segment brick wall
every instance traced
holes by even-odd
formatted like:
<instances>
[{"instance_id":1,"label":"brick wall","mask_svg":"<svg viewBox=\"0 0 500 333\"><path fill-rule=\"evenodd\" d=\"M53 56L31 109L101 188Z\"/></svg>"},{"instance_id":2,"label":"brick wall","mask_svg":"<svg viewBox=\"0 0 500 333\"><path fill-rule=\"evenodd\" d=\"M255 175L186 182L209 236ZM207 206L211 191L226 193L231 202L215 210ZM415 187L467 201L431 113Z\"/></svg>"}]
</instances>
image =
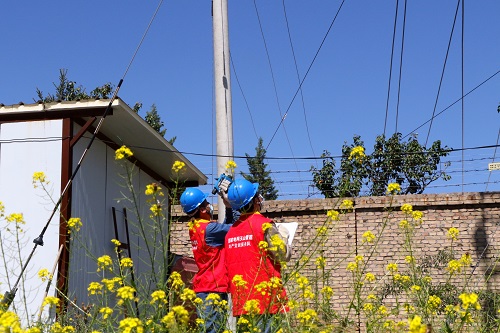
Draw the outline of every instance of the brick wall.
<instances>
[{"instance_id":1,"label":"brick wall","mask_svg":"<svg viewBox=\"0 0 500 333\"><path fill-rule=\"evenodd\" d=\"M443 250L450 251L451 241L445 237L450 226L459 229L458 241L452 243L456 260L466 252L471 254L474 267L468 269L469 286L497 291L500 289L500 276L495 268L495 264L499 257L500 244L498 223L500 223L500 192L472 193L431 194L384 197L363 197L354 199L354 209L341 217L340 221L328 226L329 236L323 243L316 238L318 228L325 224L327 210L338 209L341 199L282 200L266 201L263 214L277 222L298 222L299 226L294 241L294 253L288 267L301 266L300 272L313 280L318 276L315 260L321 253L326 259L326 274L329 278L328 284L335 289L335 301L339 308L345 307L352 292L352 274L346 270L347 263L353 260L356 253L368 258L372 253L366 270L376 275L380 285L384 279L385 268L388 263L396 262L403 272L407 266L404 260L409 251L403 248L404 236L399 225L403 215L399 208L405 203L413 205L413 209L422 211L424 215L422 224L416 228L412 244L413 253L420 265L424 265L432 271L433 279L443 280L447 278L444 268L450 258L445 256ZM177 205L173 210L172 237L171 249L174 253L191 256L186 219ZM375 251L373 245L362 242L363 232L370 231L377 235L383 230ZM485 275L492 275L486 283ZM445 258L439 266L439 258Z\"/></svg>"}]
</instances>

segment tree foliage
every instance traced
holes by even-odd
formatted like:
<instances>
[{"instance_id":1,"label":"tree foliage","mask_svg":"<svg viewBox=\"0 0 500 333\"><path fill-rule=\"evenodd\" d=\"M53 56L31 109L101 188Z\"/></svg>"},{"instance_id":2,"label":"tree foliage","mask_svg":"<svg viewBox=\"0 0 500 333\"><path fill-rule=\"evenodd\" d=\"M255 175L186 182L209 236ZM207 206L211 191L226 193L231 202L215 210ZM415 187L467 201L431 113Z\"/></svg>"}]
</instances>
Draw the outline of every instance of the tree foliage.
<instances>
[{"instance_id":1,"label":"tree foliage","mask_svg":"<svg viewBox=\"0 0 500 333\"><path fill-rule=\"evenodd\" d=\"M146 112L146 114L144 118L147 123L156 131L163 137L165 136L167 129L162 127L164 127L164 122L162 121L155 104L152 104L150 110ZM136 103L133 109L136 113L140 113L139 112L142 107L142 103ZM167 140L172 146L176 140L176 136L175 136L170 139Z\"/></svg>"},{"instance_id":2,"label":"tree foliage","mask_svg":"<svg viewBox=\"0 0 500 333\"><path fill-rule=\"evenodd\" d=\"M354 136L352 145L344 143L340 160L340 168L336 168L335 160L326 149L322 154L323 162L321 170L311 166L314 184L326 198L347 196L348 197L356 197L365 192L370 196L378 196L385 195L388 183L398 183L401 188L401 194L422 194L427 186L440 178L446 181L452 178L439 168L442 158L449 154L450 148L441 146L441 141L437 140L428 149L421 145L415 136L410 136L407 142L403 142L401 133L396 133L387 140L383 134L376 138L372 154L356 158L351 157L354 147L364 147L364 143L359 136Z\"/></svg>"},{"instance_id":3,"label":"tree foliage","mask_svg":"<svg viewBox=\"0 0 500 333\"><path fill-rule=\"evenodd\" d=\"M97 87L88 94L86 93L85 88L73 81L70 81L67 76L67 69L60 69L59 74L59 83L57 84L53 83L55 90L54 94L47 93L46 97L38 87L36 89L37 97L36 102L50 103L56 101L71 101L89 99L109 99L114 87L111 83L107 83L99 87Z\"/></svg>"},{"instance_id":4,"label":"tree foliage","mask_svg":"<svg viewBox=\"0 0 500 333\"><path fill-rule=\"evenodd\" d=\"M244 178L251 182L255 183L259 183L259 191L266 200L276 200L278 197L278 190L275 188L273 179L270 176L270 170L267 170L267 165L264 161L266 157L266 150L263 146L263 139L259 137L257 146L255 149L255 156L251 157L250 155L246 154L247 163L249 168L249 174L241 173Z\"/></svg>"},{"instance_id":5,"label":"tree foliage","mask_svg":"<svg viewBox=\"0 0 500 333\"><path fill-rule=\"evenodd\" d=\"M50 103L57 101L70 101L90 99L108 99L111 97L114 87L111 83L107 83L101 86L97 87L88 94L83 86L79 85L74 81L70 81L67 76L68 69L60 69L59 74L59 84L53 83L55 90L55 94L48 93L45 97L43 92L37 87L36 90L37 97L36 102ZM163 137L165 136L167 129L163 128L164 124L159 115L155 104L152 104L150 111L146 112L144 119L149 125ZM132 109L138 114L142 106L142 103L136 103ZM167 140L170 144L174 144L176 137Z\"/></svg>"}]
</instances>

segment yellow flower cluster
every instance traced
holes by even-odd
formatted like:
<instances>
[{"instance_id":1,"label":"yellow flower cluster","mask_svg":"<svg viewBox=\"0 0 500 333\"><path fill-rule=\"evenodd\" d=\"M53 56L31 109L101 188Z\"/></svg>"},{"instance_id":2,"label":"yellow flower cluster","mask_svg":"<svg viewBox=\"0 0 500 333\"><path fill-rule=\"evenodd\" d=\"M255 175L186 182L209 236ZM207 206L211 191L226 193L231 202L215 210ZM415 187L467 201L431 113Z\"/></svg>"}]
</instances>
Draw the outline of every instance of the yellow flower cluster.
<instances>
[{"instance_id":1,"label":"yellow flower cluster","mask_svg":"<svg viewBox=\"0 0 500 333\"><path fill-rule=\"evenodd\" d=\"M151 205L150 210L153 213L151 214L153 217L160 216L162 213L162 208L161 204L156 203Z\"/></svg>"},{"instance_id":2,"label":"yellow flower cluster","mask_svg":"<svg viewBox=\"0 0 500 333\"><path fill-rule=\"evenodd\" d=\"M464 293L459 296L459 297L462 302L462 308L466 310L470 307L474 308L474 309L478 310L482 309L478 301L478 295L474 293Z\"/></svg>"},{"instance_id":3,"label":"yellow flower cluster","mask_svg":"<svg viewBox=\"0 0 500 333\"><path fill-rule=\"evenodd\" d=\"M458 238L459 230L457 228L453 227L451 227L447 232L447 237L453 240L458 240Z\"/></svg>"},{"instance_id":4,"label":"yellow flower cluster","mask_svg":"<svg viewBox=\"0 0 500 333\"><path fill-rule=\"evenodd\" d=\"M44 282L50 280L52 280L53 276L47 269L43 268L38 273L39 278Z\"/></svg>"},{"instance_id":5,"label":"yellow flower cluster","mask_svg":"<svg viewBox=\"0 0 500 333\"><path fill-rule=\"evenodd\" d=\"M244 307L243 307L246 312L251 315L254 315L259 314L260 310L260 304L259 300L255 299L253 299L245 302Z\"/></svg>"},{"instance_id":6,"label":"yellow flower cluster","mask_svg":"<svg viewBox=\"0 0 500 333\"><path fill-rule=\"evenodd\" d=\"M386 270L391 273L396 273L398 270L398 265L395 263L391 263L386 266Z\"/></svg>"},{"instance_id":7,"label":"yellow flower cluster","mask_svg":"<svg viewBox=\"0 0 500 333\"><path fill-rule=\"evenodd\" d=\"M366 273L365 276L365 280L369 282L373 282L376 281L376 278L374 274L372 273Z\"/></svg>"},{"instance_id":8,"label":"yellow flower cluster","mask_svg":"<svg viewBox=\"0 0 500 333\"><path fill-rule=\"evenodd\" d=\"M306 310L297 314L297 318L301 323L302 324L306 326L310 326L317 320L318 316L316 311L312 309L306 309Z\"/></svg>"},{"instance_id":9,"label":"yellow flower cluster","mask_svg":"<svg viewBox=\"0 0 500 333\"><path fill-rule=\"evenodd\" d=\"M107 319L113 312L114 311L110 308L108 307L104 307L100 309L99 312L100 313L103 315L103 319Z\"/></svg>"},{"instance_id":10,"label":"yellow flower cluster","mask_svg":"<svg viewBox=\"0 0 500 333\"><path fill-rule=\"evenodd\" d=\"M52 305L57 306L59 303L59 298L52 296L46 296L42 303L42 307L46 306L47 305Z\"/></svg>"},{"instance_id":11,"label":"yellow flower cluster","mask_svg":"<svg viewBox=\"0 0 500 333\"><path fill-rule=\"evenodd\" d=\"M111 242L116 246L114 247L119 247L121 246L121 242L120 241L116 239L112 239Z\"/></svg>"},{"instance_id":12,"label":"yellow flower cluster","mask_svg":"<svg viewBox=\"0 0 500 333\"><path fill-rule=\"evenodd\" d=\"M46 178L46 175L43 173L45 172L36 172L33 174L32 181L34 187L35 189L38 185L38 183L43 184L47 184L49 183Z\"/></svg>"},{"instance_id":13,"label":"yellow flower cluster","mask_svg":"<svg viewBox=\"0 0 500 333\"><path fill-rule=\"evenodd\" d=\"M262 224L262 231L265 232L272 227L271 223L266 223L268 222Z\"/></svg>"},{"instance_id":14,"label":"yellow flower cluster","mask_svg":"<svg viewBox=\"0 0 500 333\"><path fill-rule=\"evenodd\" d=\"M335 210L328 210L327 213L327 217L328 217L333 221L338 221L339 219L339 212Z\"/></svg>"},{"instance_id":15,"label":"yellow flower cluster","mask_svg":"<svg viewBox=\"0 0 500 333\"><path fill-rule=\"evenodd\" d=\"M243 280L242 275L238 275L238 274L233 277L232 282L236 287L242 287L247 288L248 281Z\"/></svg>"},{"instance_id":16,"label":"yellow flower cluster","mask_svg":"<svg viewBox=\"0 0 500 333\"><path fill-rule=\"evenodd\" d=\"M102 278L102 283L104 283L106 287L109 291L113 292L115 288L115 285L119 286L123 285L123 280L119 277L115 277L111 279Z\"/></svg>"},{"instance_id":17,"label":"yellow flower cluster","mask_svg":"<svg viewBox=\"0 0 500 333\"><path fill-rule=\"evenodd\" d=\"M125 158L129 158L129 157L133 156L133 152L127 147L124 145L115 151L115 160L121 160Z\"/></svg>"},{"instance_id":18,"label":"yellow flower cluster","mask_svg":"<svg viewBox=\"0 0 500 333\"><path fill-rule=\"evenodd\" d=\"M101 294L102 292L103 286L101 283L97 282L91 282L89 285L89 287L87 289L89 293L89 295Z\"/></svg>"},{"instance_id":19,"label":"yellow flower cluster","mask_svg":"<svg viewBox=\"0 0 500 333\"><path fill-rule=\"evenodd\" d=\"M122 305L123 304L125 300L133 300L136 290L132 287L128 286L124 286L117 289L116 294L120 299L118 302L118 305Z\"/></svg>"},{"instance_id":20,"label":"yellow flower cluster","mask_svg":"<svg viewBox=\"0 0 500 333\"><path fill-rule=\"evenodd\" d=\"M161 321L167 328L171 328L176 326L174 325L187 325L187 324L189 320L189 312L181 305L177 306L174 306L170 312L161 319Z\"/></svg>"},{"instance_id":21,"label":"yellow flower cluster","mask_svg":"<svg viewBox=\"0 0 500 333\"><path fill-rule=\"evenodd\" d=\"M184 288L184 289L181 295L180 296L181 300L186 301L193 301L195 298L196 300L196 294L192 289L188 288ZM220 299L220 296L216 294L212 294L218 296ZM211 293L209 296L212 295ZM208 296L207 299L209 298Z\"/></svg>"},{"instance_id":22,"label":"yellow flower cluster","mask_svg":"<svg viewBox=\"0 0 500 333\"><path fill-rule=\"evenodd\" d=\"M368 243L372 243L375 239L375 235L370 231L365 231L367 232L363 233L362 238L363 243L367 242Z\"/></svg>"},{"instance_id":23,"label":"yellow flower cluster","mask_svg":"<svg viewBox=\"0 0 500 333\"><path fill-rule=\"evenodd\" d=\"M120 266L123 268L129 268L133 267L133 262L131 258L125 257L120 260Z\"/></svg>"},{"instance_id":24,"label":"yellow flower cluster","mask_svg":"<svg viewBox=\"0 0 500 333\"><path fill-rule=\"evenodd\" d=\"M353 201L348 199L344 199L341 204L339 208L342 209L347 210L351 210L353 207Z\"/></svg>"},{"instance_id":25,"label":"yellow flower cluster","mask_svg":"<svg viewBox=\"0 0 500 333\"><path fill-rule=\"evenodd\" d=\"M164 193L160 190L162 189L157 183L147 184L146 187L145 194L148 195L153 195L164 196Z\"/></svg>"},{"instance_id":26,"label":"yellow flower cluster","mask_svg":"<svg viewBox=\"0 0 500 333\"><path fill-rule=\"evenodd\" d=\"M232 160L230 160L226 163L225 167L226 171L230 174L234 174L234 170L237 168L237 164Z\"/></svg>"},{"instance_id":27,"label":"yellow flower cluster","mask_svg":"<svg viewBox=\"0 0 500 333\"><path fill-rule=\"evenodd\" d=\"M396 194L400 192L401 190L400 184L396 183L390 183L389 185L388 183L387 192L389 194Z\"/></svg>"},{"instance_id":28,"label":"yellow flower cluster","mask_svg":"<svg viewBox=\"0 0 500 333\"><path fill-rule=\"evenodd\" d=\"M317 258L316 259L315 263L318 269L322 269L325 268L326 264L326 259L324 258L326 257L320 256Z\"/></svg>"},{"instance_id":29,"label":"yellow flower cluster","mask_svg":"<svg viewBox=\"0 0 500 333\"><path fill-rule=\"evenodd\" d=\"M73 231L79 231L82 226L82 223L80 218L71 218L67 221L67 225L69 229L67 233L71 233Z\"/></svg>"},{"instance_id":30,"label":"yellow flower cluster","mask_svg":"<svg viewBox=\"0 0 500 333\"><path fill-rule=\"evenodd\" d=\"M426 333L427 331L427 327L424 323L423 325L421 320L422 320L420 316L416 315L410 320L409 321L409 333Z\"/></svg>"},{"instance_id":31,"label":"yellow flower cluster","mask_svg":"<svg viewBox=\"0 0 500 333\"><path fill-rule=\"evenodd\" d=\"M169 285L170 285L173 290L179 290L184 287L184 283L182 280L182 278L179 272L173 271L175 272L172 272L168 280Z\"/></svg>"},{"instance_id":32,"label":"yellow flower cluster","mask_svg":"<svg viewBox=\"0 0 500 333\"><path fill-rule=\"evenodd\" d=\"M332 288L328 286L324 286L320 291L323 296L325 299L329 299L333 296L334 292Z\"/></svg>"},{"instance_id":33,"label":"yellow flower cluster","mask_svg":"<svg viewBox=\"0 0 500 333\"><path fill-rule=\"evenodd\" d=\"M151 299L150 304L153 304L157 302L162 303L166 303L166 295L165 291L161 290L155 290L151 295L152 301Z\"/></svg>"},{"instance_id":34,"label":"yellow flower cluster","mask_svg":"<svg viewBox=\"0 0 500 333\"><path fill-rule=\"evenodd\" d=\"M112 266L111 268L112 262L112 260L110 256L108 255L103 255L97 259L97 263L98 267L97 271L104 270L102 269L108 268L111 272L112 270Z\"/></svg>"},{"instance_id":35,"label":"yellow flower cluster","mask_svg":"<svg viewBox=\"0 0 500 333\"><path fill-rule=\"evenodd\" d=\"M142 323L140 319L138 318L128 317L120 321L119 326L120 332L125 333L131 333L135 328L135 332L139 333L143 333L144 332L144 328Z\"/></svg>"},{"instance_id":36,"label":"yellow flower cluster","mask_svg":"<svg viewBox=\"0 0 500 333\"><path fill-rule=\"evenodd\" d=\"M435 310L439 308L442 302L440 298L439 297L434 295L430 295L427 301L427 305L430 310Z\"/></svg>"},{"instance_id":37,"label":"yellow flower cluster","mask_svg":"<svg viewBox=\"0 0 500 333\"><path fill-rule=\"evenodd\" d=\"M12 213L6 217L7 222L13 222L17 224L26 224L26 222L24 220L23 214L21 213Z\"/></svg>"},{"instance_id":38,"label":"yellow flower cluster","mask_svg":"<svg viewBox=\"0 0 500 333\"><path fill-rule=\"evenodd\" d=\"M406 203L401 206L401 211L405 212L403 213L411 214L411 213L413 210L413 206L410 204L406 204Z\"/></svg>"},{"instance_id":39,"label":"yellow flower cluster","mask_svg":"<svg viewBox=\"0 0 500 333\"><path fill-rule=\"evenodd\" d=\"M172 167L172 170L174 173L178 173L182 171L185 167L185 163L181 161L175 161Z\"/></svg>"},{"instance_id":40,"label":"yellow flower cluster","mask_svg":"<svg viewBox=\"0 0 500 333\"><path fill-rule=\"evenodd\" d=\"M358 161L360 161L366 156L364 152L365 151L364 147L360 146L353 147L349 155L349 160L353 159L353 158L357 160Z\"/></svg>"},{"instance_id":41,"label":"yellow flower cluster","mask_svg":"<svg viewBox=\"0 0 500 333\"><path fill-rule=\"evenodd\" d=\"M52 333L70 333L75 332L75 328L74 327L70 325L66 326L62 326L59 322L56 322L51 326L50 331Z\"/></svg>"}]
</instances>

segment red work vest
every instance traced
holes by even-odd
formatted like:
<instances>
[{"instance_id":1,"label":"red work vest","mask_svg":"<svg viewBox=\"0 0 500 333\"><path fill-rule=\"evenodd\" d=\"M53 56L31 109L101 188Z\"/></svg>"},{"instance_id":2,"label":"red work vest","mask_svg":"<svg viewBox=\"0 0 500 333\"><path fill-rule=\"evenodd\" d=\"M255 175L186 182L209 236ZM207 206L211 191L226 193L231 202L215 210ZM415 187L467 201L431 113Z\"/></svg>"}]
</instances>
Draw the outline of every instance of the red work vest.
<instances>
[{"instance_id":1,"label":"red work vest","mask_svg":"<svg viewBox=\"0 0 500 333\"><path fill-rule=\"evenodd\" d=\"M226 262L233 305L233 315L238 316L247 313L244 307L246 302L250 300L258 300L260 308L259 314L272 314L288 311L286 294L285 290L281 284L281 268L280 264L270 259L265 250L259 249L259 242L265 241L262 226L265 223L271 223L272 221L266 218L259 213L241 215L240 219L235 222L227 234L225 240ZM238 286L233 279L236 275L240 275L242 280L246 282L246 286ZM277 280L280 282L279 286L270 287L268 283Z\"/></svg>"},{"instance_id":2,"label":"red work vest","mask_svg":"<svg viewBox=\"0 0 500 333\"><path fill-rule=\"evenodd\" d=\"M207 225L211 222L203 219L198 219L193 222L193 225L189 231L194 257L199 270L195 275L193 279L193 288L195 292L228 292L228 281L227 272L225 266L225 252L223 246L214 247L207 245L205 241L206 229Z\"/></svg>"}]
</instances>

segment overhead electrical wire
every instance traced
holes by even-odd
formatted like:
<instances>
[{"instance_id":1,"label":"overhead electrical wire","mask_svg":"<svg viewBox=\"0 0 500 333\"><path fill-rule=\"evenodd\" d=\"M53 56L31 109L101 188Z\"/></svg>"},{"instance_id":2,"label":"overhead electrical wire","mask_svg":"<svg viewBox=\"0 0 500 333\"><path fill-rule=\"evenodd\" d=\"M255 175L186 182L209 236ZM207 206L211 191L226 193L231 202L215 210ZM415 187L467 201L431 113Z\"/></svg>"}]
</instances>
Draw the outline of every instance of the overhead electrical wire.
<instances>
[{"instance_id":1,"label":"overhead electrical wire","mask_svg":"<svg viewBox=\"0 0 500 333\"><path fill-rule=\"evenodd\" d=\"M484 84L500 73L500 70L499 70L493 74L470 90L464 95L456 100L451 104L441 111L435 115L434 115L428 120L404 136L402 137L405 138L414 133L419 129L424 126L435 118L443 113L459 102L471 93Z\"/></svg>"},{"instance_id":2,"label":"overhead electrical wire","mask_svg":"<svg viewBox=\"0 0 500 333\"><path fill-rule=\"evenodd\" d=\"M425 146L427 146L435 114L439 98L445 71L448 57L451 46L452 38L454 33L454 29L456 24L456 20L458 15L460 0L458 0L456 9L452 26L448 42L448 44L444 61L441 73L440 81L439 83L435 101L432 115L430 119L430 122L425 143ZM463 91L462 94L463 96Z\"/></svg>"},{"instance_id":3,"label":"overhead electrical wire","mask_svg":"<svg viewBox=\"0 0 500 333\"><path fill-rule=\"evenodd\" d=\"M298 68L296 57L292 40L285 4L285 0L283 0L282 3L285 21L292 55L294 61L295 69L297 77L297 81L300 85L301 80L300 75ZM300 92L304 119L308 141L313 155L316 155L312 143L308 124L305 104L303 92L302 88L300 88Z\"/></svg>"},{"instance_id":4,"label":"overhead electrical wire","mask_svg":"<svg viewBox=\"0 0 500 333\"><path fill-rule=\"evenodd\" d=\"M392 44L391 49L390 66L389 70L388 89L386 101L386 108L383 134L386 135L386 130L388 118L389 103L390 99L390 95L392 76L393 61L395 45L395 40L397 28L398 8L399 4L399 0L397 0L396 3L395 15L394 20L393 29Z\"/></svg>"},{"instance_id":5,"label":"overhead electrical wire","mask_svg":"<svg viewBox=\"0 0 500 333\"><path fill-rule=\"evenodd\" d=\"M399 111L400 95L402 76L403 61L404 47L405 32L406 24L406 16L407 0L405 0L404 4L404 8L402 34L401 46L400 55L399 71L398 84L397 101L396 110L395 129L395 133L399 132L398 131L398 123Z\"/></svg>"},{"instance_id":6,"label":"overhead electrical wire","mask_svg":"<svg viewBox=\"0 0 500 333\"><path fill-rule=\"evenodd\" d=\"M256 0L254 0L254 5L259 26L267 58L273 84L276 101L279 113L281 118L283 119L283 117L278 95L276 82L273 69L272 64L269 53L265 36L260 18L259 12L257 7ZM283 128L284 132L292 157L294 157L294 153L286 128L283 123ZM294 162L297 168L298 168L295 161Z\"/></svg>"},{"instance_id":7,"label":"overhead electrical wire","mask_svg":"<svg viewBox=\"0 0 500 333\"><path fill-rule=\"evenodd\" d=\"M241 93L251 120L252 127L257 141L259 137L257 133L256 129L251 110L250 108L244 92L239 80L236 70L236 68L232 57L230 54L230 63L232 67L235 78Z\"/></svg>"},{"instance_id":8,"label":"overhead electrical wire","mask_svg":"<svg viewBox=\"0 0 500 333\"><path fill-rule=\"evenodd\" d=\"M342 7L346 0L342 0L342 1L326 33L308 68L293 97L288 106L284 115L280 121L273 135L266 148L266 150L268 149L280 127L283 123L295 99L299 92L309 73L315 61L331 30Z\"/></svg>"}]
</instances>

